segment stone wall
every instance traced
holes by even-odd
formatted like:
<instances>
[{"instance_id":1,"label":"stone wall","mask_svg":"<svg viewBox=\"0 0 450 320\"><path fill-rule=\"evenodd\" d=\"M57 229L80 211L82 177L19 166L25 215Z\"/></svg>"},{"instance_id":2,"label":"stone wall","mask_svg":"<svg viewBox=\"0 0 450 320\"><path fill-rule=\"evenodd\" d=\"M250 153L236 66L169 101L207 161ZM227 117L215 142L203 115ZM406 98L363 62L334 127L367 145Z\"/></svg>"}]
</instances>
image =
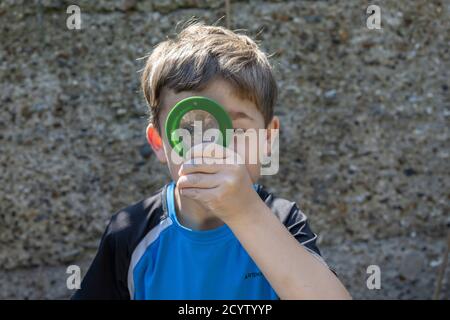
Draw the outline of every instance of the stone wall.
<instances>
[{"instance_id":1,"label":"stone wall","mask_svg":"<svg viewBox=\"0 0 450 320\"><path fill-rule=\"evenodd\" d=\"M366 29L366 1L231 1L232 29L246 29L247 34L257 38L266 52L271 53L280 90L276 113L281 119L281 169L277 176L264 178L262 182L280 195L295 200L309 217L313 230L320 234L319 245L328 262L333 265L354 298L432 298L438 269L442 266L449 216L449 126L450 106L449 83L450 3L446 1L370 1L382 7L382 30ZM211 0L143 1L19 1L5 0L0 6L0 298L66 298L72 294L66 287L66 266L77 263L85 271L95 252L107 221L115 211L144 197L169 180L167 171L155 158L143 137L148 113L139 88L139 71L143 65L143 57L181 22L195 16L208 23L214 23L225 14L224 1ZM382 289L369 291L366 286L366 267L372 264L379 265L382 273ZM74 2L81 7L82 30L68 30L66 7ZM440 298L450 297L448 269Z\"/></svg>"}]
</instances>

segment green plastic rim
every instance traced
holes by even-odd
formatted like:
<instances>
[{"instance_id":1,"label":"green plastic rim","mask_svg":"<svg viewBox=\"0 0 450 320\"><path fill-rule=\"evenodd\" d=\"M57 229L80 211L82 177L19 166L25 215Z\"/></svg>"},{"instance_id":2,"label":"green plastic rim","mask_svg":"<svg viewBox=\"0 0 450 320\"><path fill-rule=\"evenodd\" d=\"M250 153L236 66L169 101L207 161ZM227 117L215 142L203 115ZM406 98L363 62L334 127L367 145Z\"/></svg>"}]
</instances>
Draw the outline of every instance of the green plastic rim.
<instances>
[{"instance_id":1,"label":"green plastic rim","mask_svg":"<svg viewBox=\"0 0 450 320\"><path fill-rule=\"evenodd\" d=\"M232 129L232 123L231 119L223 106L211 99L200 96L192 96L179 101L172 109L167 116L165 125L166 135L171 146L182 158L187 150L183 150L183 146L179 137L175 134L175 130L177 130L184 115L189 112L195 110L202 110L207 112L213 116L217 122L221 136L219 140L222 146L226 147L229 145L231 136L231 130L226 129Z\"/></svg>"}]
</instances>

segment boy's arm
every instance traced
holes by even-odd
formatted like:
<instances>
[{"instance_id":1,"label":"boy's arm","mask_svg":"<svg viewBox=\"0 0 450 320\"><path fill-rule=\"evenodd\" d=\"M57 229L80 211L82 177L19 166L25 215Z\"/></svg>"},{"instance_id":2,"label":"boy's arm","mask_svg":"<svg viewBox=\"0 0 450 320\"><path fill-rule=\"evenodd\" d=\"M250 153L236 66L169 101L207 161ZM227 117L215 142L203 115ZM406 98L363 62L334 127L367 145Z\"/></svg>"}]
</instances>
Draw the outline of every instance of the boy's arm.
<instances>
[{"instance_id":1,"label":"boy's arm","mask_svg":"<svg viewBox=\"0 0 450 320\"><path fill-rule=\"evenodd\" d=\"M231 161L226 164L207 164L205 160L199 164L194 161L188 161L183 163L179 171L179 177L177 184L181 195L191 198L199 202L208 210L216 215L230 227L243 246L258 266L281 299L351 299L350 295L338 279L323 262L305 249L270 210L253 188L251 180L245 165ZM234 152L226 149L224 155L236 160Z\"/></svg>"},{"instance_id":2,"label":"boy's arm","mask_svg":"<svg viewBox=\"0 0 450 320\"><path fill-rule=\"evenodd\" d=\"M311 253L301 244L293 236L266 205L261 199L252 203L246 214L232 216L225 221L263 273L281 299L350 299L351 297L337 278L320 258Z\"/></svg>"}]
</instances>

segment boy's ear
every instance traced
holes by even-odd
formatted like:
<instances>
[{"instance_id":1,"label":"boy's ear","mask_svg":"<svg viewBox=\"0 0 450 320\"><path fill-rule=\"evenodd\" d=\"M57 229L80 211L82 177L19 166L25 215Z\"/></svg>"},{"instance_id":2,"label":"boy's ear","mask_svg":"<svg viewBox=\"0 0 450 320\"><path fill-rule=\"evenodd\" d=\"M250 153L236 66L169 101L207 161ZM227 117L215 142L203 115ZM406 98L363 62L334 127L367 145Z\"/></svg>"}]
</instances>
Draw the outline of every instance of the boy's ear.
<instances>
[{"instance_id":1,"label":"boy's ear","mask_svg":"<svg viewBox=\"0 0 450 320\"><path fill-rule=\"evenodd\" d=\"M276 116L274 116L270 122L267 127L267 132L266 136L267 146L268 156L270 156L272 152L272 142L271 144L272 139L274 139L277 137L272 137L272 135L279 135L280 123L279 118ZM272 130L276 130L277 131L272 131Z\"/></svg>"},{"instance_id":2,"label":"boy's ear","mask_svg":"<svg viewBox=\"0 0 450 320\"><path fill-rule=\"evenodd\" d=\"M146 133L146 137L148 142L155 153L158 159L161 163L166 163L167 161L165 154L161 136L159 134L157 129L151 123L147 126Z\"/></svg>"}]
</instances>

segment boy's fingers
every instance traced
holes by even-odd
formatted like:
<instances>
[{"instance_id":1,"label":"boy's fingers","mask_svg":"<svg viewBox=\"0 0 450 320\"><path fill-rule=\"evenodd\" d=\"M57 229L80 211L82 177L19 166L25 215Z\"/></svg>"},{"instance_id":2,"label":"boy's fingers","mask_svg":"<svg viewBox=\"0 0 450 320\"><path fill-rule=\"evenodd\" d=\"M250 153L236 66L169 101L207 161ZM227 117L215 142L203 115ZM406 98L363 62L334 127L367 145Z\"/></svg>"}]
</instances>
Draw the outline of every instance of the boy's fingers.
<instances>
[{"instance_id":1,"label":"boy's fingers","mask_svg":"<svg viewBox=\"0 0 450 320\"><path fill-rule=\"evenodd\" d=\"M210 144L206 144L203 153L203 157L208 157L222 159L234 156L234 151L230 149L224 147L215 143L208 143Z\"/></svg>"},{"instance_id":2,"label":"boy's fingers","mask_svg":"<svg viewBox=\"0 0 450 320\"><path fill-rule=\"evenodd\" d=\"M188 150L185 157L189 159L194 158L206 157L213 158L226 158L232 156L234 152L230 149L224 147L215 143L206 143L200 144L194 146Z\"/></svg>"},{"instance_id":3,"label":"boy's fingers","mask_svg":"<svg viewBox=\"0 0 450 320\"><path fill-rule=\"evenodd\" d=\"M179 176L187 174L196 172L211 173L216 173L224 169L225 166L230 165L241 164L245 164L242 159L238 154L234 154L232 157L224 158L196 158L185 161L181 166L178 173Z\"/></svg>"},{"instance_id":4,"label":"boy's fingers","mask_svg":"<svg viewBox=\"0 0 450 320\"><path fill-rule=\"evenodd\" d=\"M180 190L186 188L202 188L207 189L217 187L220 182L217 176L213 174L203 173L194 173L181 176L180 177L177 182L177 185Z\"/></svg>"},{"instance_id":5,"label":"boy's fingers","mask_svg":"<svg viewBox=\"0 0 450 320\"><path fill-rule=\"evenodd\" d=\"M232 150L216 144L214 143L209 143L207 144L200 144L193 147L188 151L187 158L188 158L181 166L178 173L180 176L192 173L196 173L200 172L205 173L216 173L223 169L224 165L237 164L244 164L240 155L236 153Z\"/></svg>"},{"instance_id":6,"label":"boy's fingers","mask_svg":"<svg viewBox=\"0 0 450 320\"><path fill-rule=\"evenodd\" d=\"M209 174L216 173L220 170L220 164L214 164L215 159L209 158L198 158L190 160L189 160L183 163L180 168L178 172L179 176L185 175L193 173L205 173ZM198 160L198 162L197 163L194 161Z\"/></svg>"},{"instance_id":7,"label":"boy's fingers","mask_svg":"<svg viewBox=\"0 0 450 320\"><path fill-rule=\"evenodd\" d=\"M209 199L213 197L213 193L216 192L216 188L200 189L202 188L183 188L185 189L180 189L180 193L184 196L195 200L205 200Z\"/></svg>"}]
</instances>

